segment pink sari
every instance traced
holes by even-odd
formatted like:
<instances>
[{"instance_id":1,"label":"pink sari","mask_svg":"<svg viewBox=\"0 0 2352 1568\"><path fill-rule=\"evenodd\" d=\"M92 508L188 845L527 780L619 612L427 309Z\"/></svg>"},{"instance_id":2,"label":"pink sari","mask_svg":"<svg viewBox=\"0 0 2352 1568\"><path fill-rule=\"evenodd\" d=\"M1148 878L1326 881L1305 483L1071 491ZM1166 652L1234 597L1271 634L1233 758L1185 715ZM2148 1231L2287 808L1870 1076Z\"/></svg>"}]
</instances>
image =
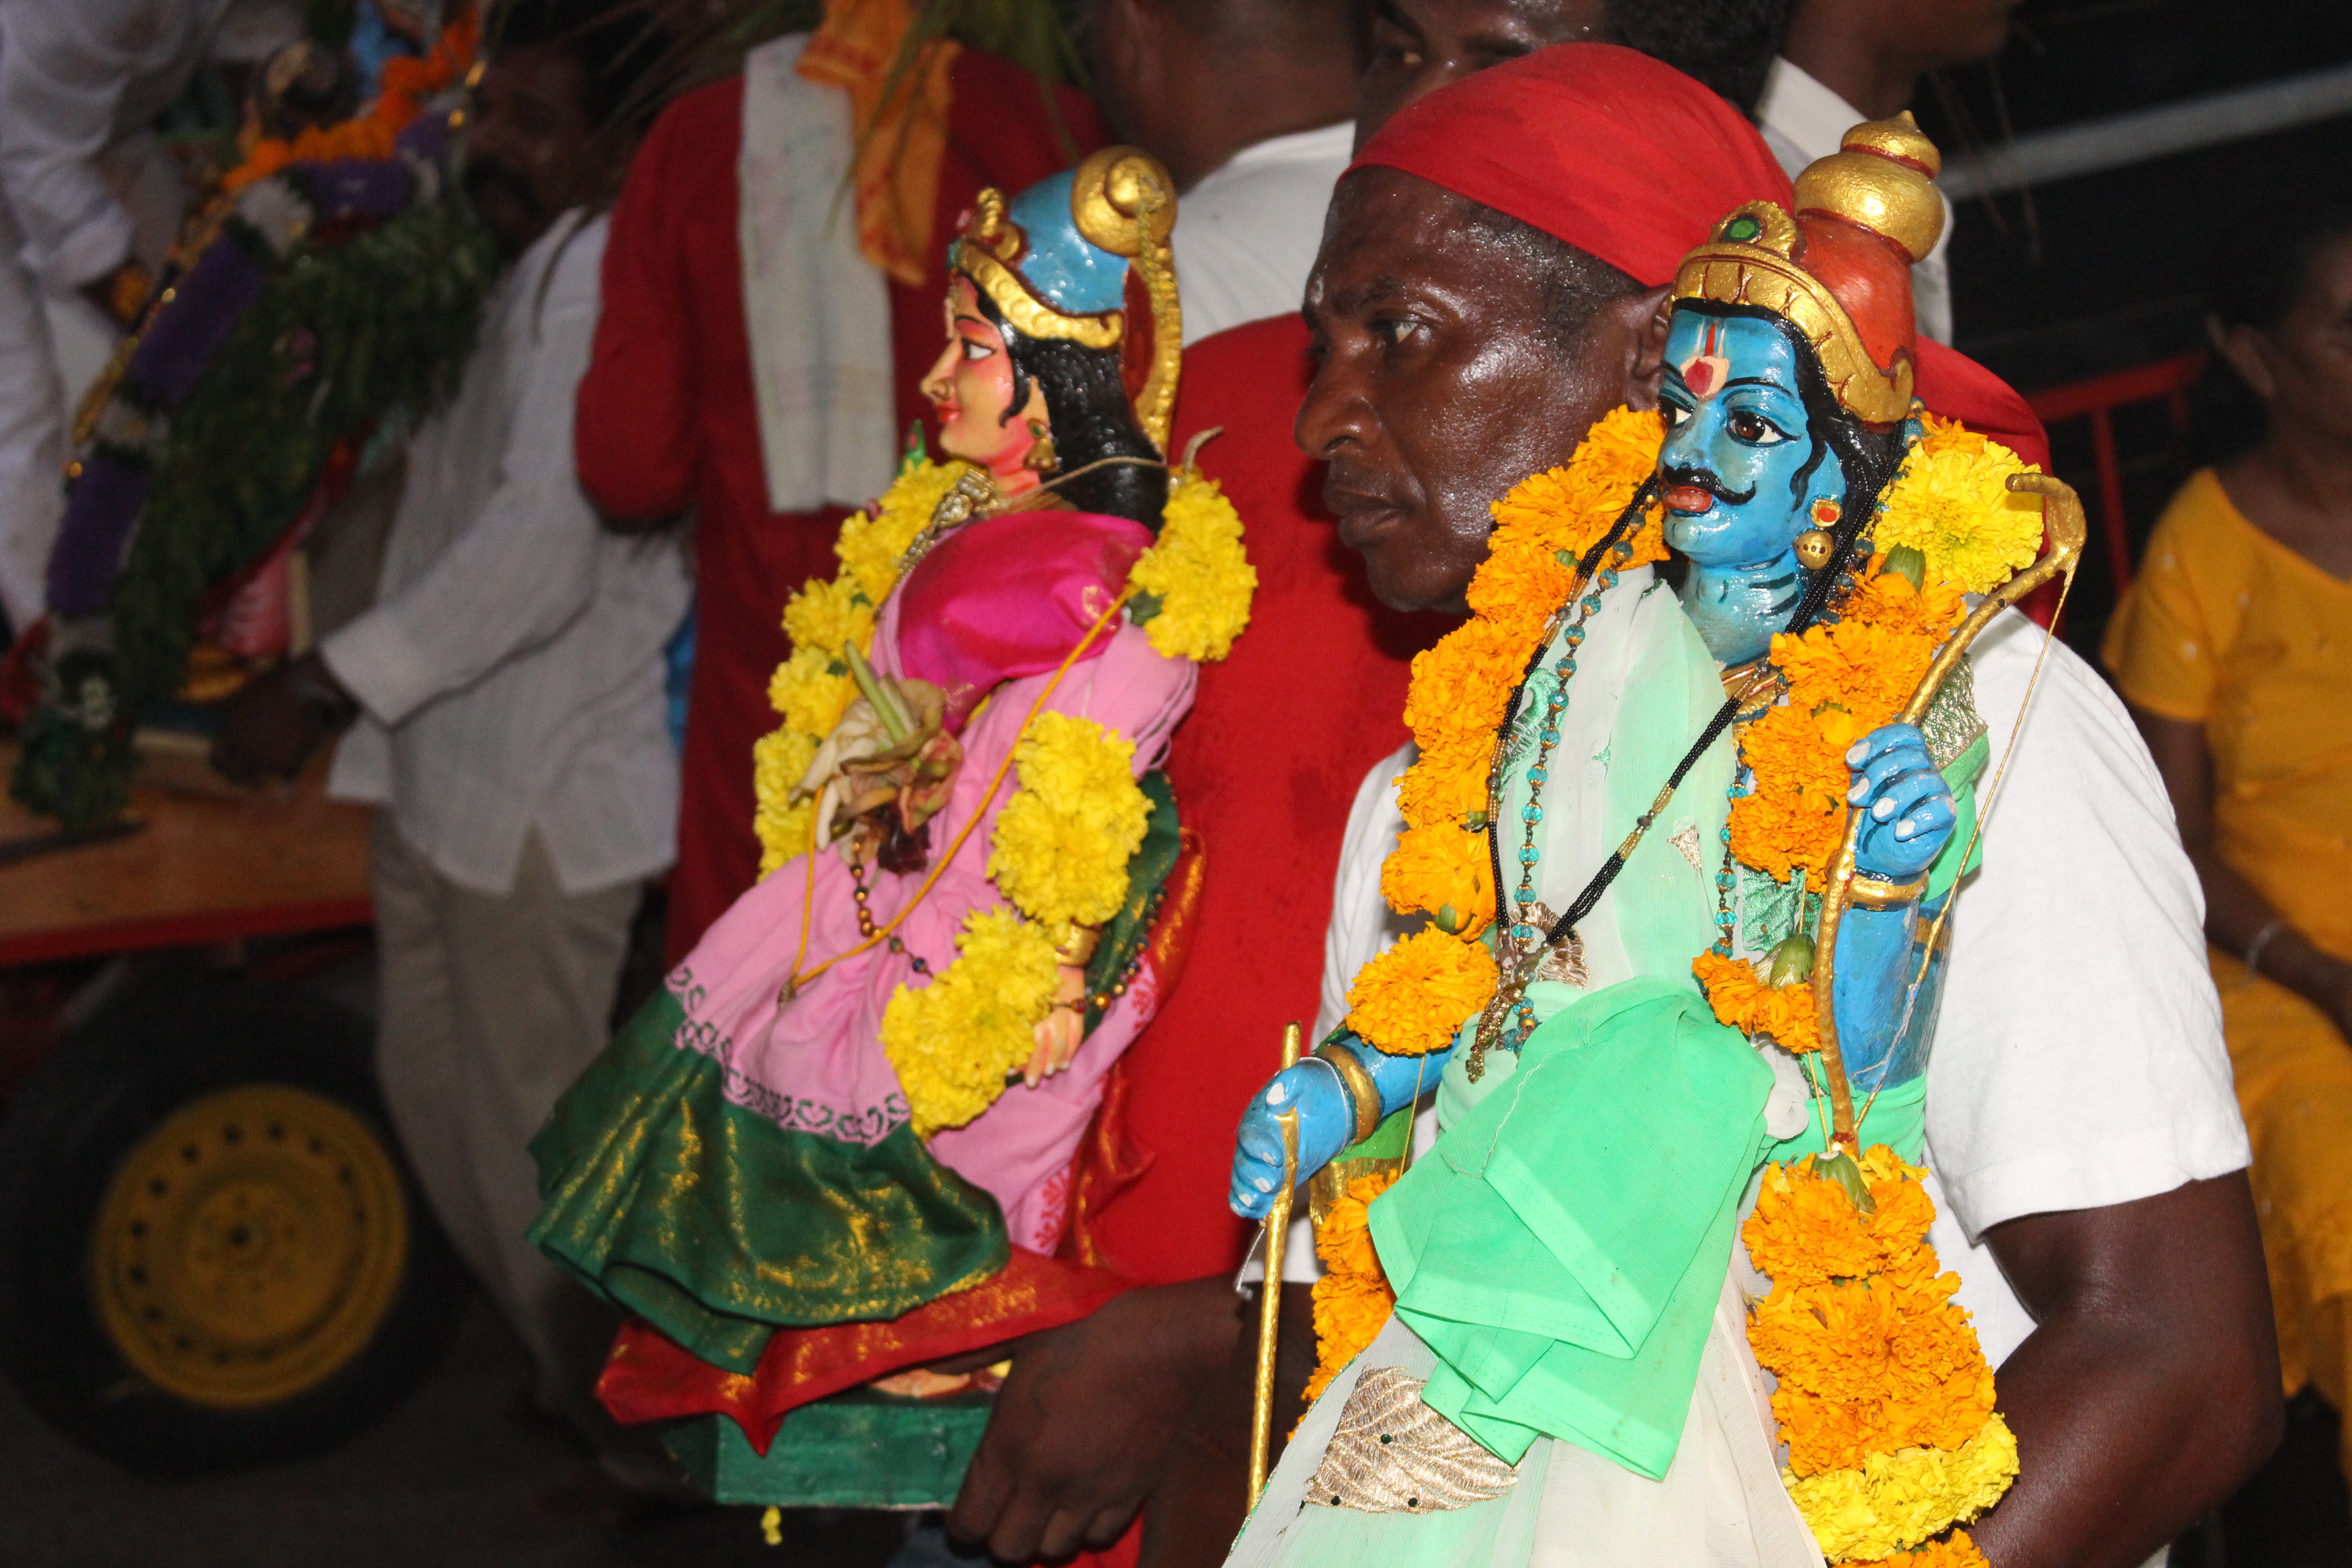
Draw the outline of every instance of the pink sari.
<instances>
[{"instance_id":1,"label":"pink sari","mask_svg":"<svg viewBox=\"0 0 2352 1568\"><path fill-rule=\"evenodd\" d=\"M954 939L967 914L1005 902L985 873L993 821L1017 786L1010 770L992 799L987 787L1060 665L1114 601L1150 534L1129 520L1066 511L1031 511L977 521L943 540L892 593L879 612L871 658L881 673L929 679L949 694L949 727L961 726L965 757L946 806L929 825L933 864L977 814L979 823L887 942L835 963L787 1005L778 998L799 957L804 900L810 908L804 972L861 942L849 870L831 847L789 861L735 902L667 980L686 1014L675 1044L712 1058L723 1068L727 1099L783 1129L871 1148L910 1117L907 1101L877 1037L882 1014L898 986L922 987L955 959ZM929 1152L999 1202L1013 1245L1052 1254L1067 1220L1067 1173L1112 1066L1158 1009L1159 985L1148 965L1107 1011L1066 1070L1030 1088L1014 1084L973 1122L935 1135ZM1195 666L1163 656L1121 615L1054 686L1045 707L1091 720L1133 744L1138 775L1158 765L1194 693ZM927 875L867 868L870 918L883 927L905 909Z\"/></svg>"}]
</instances>

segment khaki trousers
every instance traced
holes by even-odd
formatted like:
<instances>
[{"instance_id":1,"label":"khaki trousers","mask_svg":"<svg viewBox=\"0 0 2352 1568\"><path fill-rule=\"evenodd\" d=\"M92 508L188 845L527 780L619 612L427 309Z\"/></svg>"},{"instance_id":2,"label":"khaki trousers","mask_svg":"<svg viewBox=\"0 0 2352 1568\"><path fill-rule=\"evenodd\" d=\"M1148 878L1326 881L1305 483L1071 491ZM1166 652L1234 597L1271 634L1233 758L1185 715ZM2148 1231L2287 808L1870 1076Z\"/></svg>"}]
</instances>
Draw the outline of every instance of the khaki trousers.
<instances>
[{"instance_id":1,"label":"khaki trousers","mask_svg":"<svg viewBox=\"0 0 2352 1568\"><path fill-rule=\"evenodd\" d=\"M536 1364L538 1402L594 1436L612 1429L592 1394L618 1317L524 1239L540 1206L536 1170L526 1148L562 1094L605 1044L620 968L641 889L635 883L579 896L563 893L536 835L528 841L512 892L500 898L452 883L401 837L387 813L378 813L372 844L381 982L378 1069L388 1109L419 1184L453 1243L526 1345Z\"/></svg>"}]
</instances>

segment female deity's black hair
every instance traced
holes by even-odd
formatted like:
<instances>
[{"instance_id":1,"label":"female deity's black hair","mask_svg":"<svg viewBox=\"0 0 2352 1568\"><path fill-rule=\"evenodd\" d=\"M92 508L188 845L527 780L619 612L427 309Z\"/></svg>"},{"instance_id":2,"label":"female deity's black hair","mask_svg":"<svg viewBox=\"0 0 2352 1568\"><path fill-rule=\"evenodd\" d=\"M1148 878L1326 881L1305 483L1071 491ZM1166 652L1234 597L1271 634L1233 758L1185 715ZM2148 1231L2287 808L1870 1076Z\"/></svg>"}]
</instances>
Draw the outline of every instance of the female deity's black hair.
<instances>
[{"instance_id":1,"label":"female deity's black hair","mask_svg":"<svg viewBox=\"0 0 2352 1568\"><path fill-rule=\"evenodd\" d=\"M1090 349L1067 341L1025 337L1007 322L984 290L974 289L978 309L1002 333L1013 370L1013 399L1004 418L1010 421L1027 402L1032 381L1043 391L1060 474L1070 474L1109 457L1143 460L1110 464L1055 485L1055 492L1070 509L1128 518L1158 532L1170 486L1161 454L1140 427L1124 384L1118 349Z\"/></svg>"}]
</instances>

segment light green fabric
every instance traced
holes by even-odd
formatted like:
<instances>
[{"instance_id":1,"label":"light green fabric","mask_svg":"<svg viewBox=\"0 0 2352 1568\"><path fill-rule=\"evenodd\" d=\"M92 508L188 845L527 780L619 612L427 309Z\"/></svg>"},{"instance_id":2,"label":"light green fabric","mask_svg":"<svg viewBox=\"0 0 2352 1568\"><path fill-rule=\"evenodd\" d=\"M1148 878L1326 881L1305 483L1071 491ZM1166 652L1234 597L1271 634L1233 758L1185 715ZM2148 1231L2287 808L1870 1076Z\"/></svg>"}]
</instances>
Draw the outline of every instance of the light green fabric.
<instances>
[{"instance_id":1,"label":"light green fabric","mask_svg":"<svg viewBox=\"0 0 2352 1568\"><path fill-rule=\"evenodd\" d=\"M1663 1476L1677 1445L1731 1247L1738 1204L1760 1152L1770 1070L1739 1034L1717 1023L1701 997L1675 981L1644 976L1595 993L1535 1031L1510 1072L1493 1085L1371 1211L1372 1234L1404 1320L1440 1358L1425 1395L1431 1405L1507 1459L1517 1460L1538 1434L1569 1439L1652 1479Z\"/></svg>"},{"instance_id":2,"label":"light green fabric","mask_svg":"<svg viewBox=\"0 0 2352 1568\"><path fill-rule=\"evenodd\" d=\"M1863 1148L1884 1143L1908 1163L1919 1163L1924 1152L1924 1116L1927 1081L1924 1072L1868 1097L1858 1088L1856 1110L1869 1107L1857 1130ZM1785 1163L1825 1151L1829 1105L1825 1097L1812 1100L1807 1131L1792 1138L1776 1142L1767 1152L1768 1161Z\"/></svg>"},{"instance_id":3,"label":"light green fabric","mask_svg":"<svg viewBox=\"0 0 2352 1568\"><path fill-rule=\"evenodd\" d=\"M1561 914L1655 800L1657 793L1724 700L1718 667L1667 587L1646 568L1627 574L1592 619L1540 799L1547 819L1539 834L1538 897ZM1728 731L1696 763L1591 914L1579 925L1594 990L1639 974L1672 979L1696 992L1690 962L1715 941L1716 874L1737 755ZM1520 824L1530 800L1526 769L1538 752L1536 737L1566 646L1564 630L1556 636L1528 687L1504 755L1509 760L1499 800L1505 824ZM1547 980L1530 985L1524 995L1539 1024L1577 1003L1587 990ZM1506 891L1517 886L1518 832L1505 837ZM1583 784L1591 762L1600 762L1606 782L1595 789ZM1675 841L1678 833L1696 859Z\"/></svg>"},{"instance_id":4,"label":"light green fabric","mask_svg":"<svg viewBox=\"0 0 2352 1568\"><path fill-rule=\"evenodd\" d=\"M1950 839L1931 867L1924 902L1932 903L1943 898L1959 878L1982 865L1982 844L1978 835L1979 809L1977 783L1990 759L1990 742L1982 734L1939 773L1954 798L1956 825Z\"/></svg>"},{"instance_id":5,"label":"light green fabric","mask_svg":"<svg viewBox=\"0 0 2352 1568\"><path fill-rule=\"evenodd\" d=\"M1669 979L1696 993L1691 961L1717 940L1715 876L1724 857L1721 832L1729 818L1728 793L1737 766L1735 742L1727 729L1691 768L1664 812L1643 837L1610 889L1602 912L1612 912L1633 973ZM1608 826L1612 836L1630 831L1726 699L1719 668L1696 629L1678 607L1643 639L1610 740ZM1673 842L1673 835L1685 826L1695 832L1696 865Z\"/></svg>"}]
</instances>

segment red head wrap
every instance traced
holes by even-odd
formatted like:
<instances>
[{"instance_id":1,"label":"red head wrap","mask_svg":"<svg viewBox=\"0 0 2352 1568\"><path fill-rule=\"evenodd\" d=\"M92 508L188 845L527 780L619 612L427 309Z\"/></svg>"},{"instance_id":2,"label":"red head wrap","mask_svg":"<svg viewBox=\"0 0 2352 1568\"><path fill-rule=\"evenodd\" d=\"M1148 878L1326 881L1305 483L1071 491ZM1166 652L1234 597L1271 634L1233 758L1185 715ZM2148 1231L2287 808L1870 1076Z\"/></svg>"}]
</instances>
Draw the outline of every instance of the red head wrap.
<instances>
[{"instance_id":1,"label":"red head wrap","mask_svg":"<svg viewBox=\"0 0 2352 1568\"><path fill-rule=\"evenodd\" d=\"M1466 78L1406 108L1380 130L1359 153L1352 167L1386 166L1412 174L1532 226L1613 266L1648 287L1668 283L1685 255L1706 239L1713 224L1738 206L1759 199L1791 205L1791 184L1758 132L1731 105L1696 80L1645 55L1612 44L1558 45Z\"/></svg>"},{"instance_id":2,"label":"red head wrap","mask_svg":"<svg viewBox=\"0 0 2352 1568\"><path fill-rule=\"evenodd\" d=\"M1636 51L1610 44L1558 45L1465 78L1406 108L1381 128L1358 154L1350 169L1384 165L1412 174L1540 229L1654 288L1671 281L1684 256L1705 241L1716 222L1747 202L1765 200L1793 208L1791 184L1753 126L1725 100L1689 77ZM1925 339L1917 344L1915 391L1927 407L2012 447L2028 462L2047 465L2047 443L2038 420L2008 384L1952 350Z\"/></svg>"}]
</instances>

